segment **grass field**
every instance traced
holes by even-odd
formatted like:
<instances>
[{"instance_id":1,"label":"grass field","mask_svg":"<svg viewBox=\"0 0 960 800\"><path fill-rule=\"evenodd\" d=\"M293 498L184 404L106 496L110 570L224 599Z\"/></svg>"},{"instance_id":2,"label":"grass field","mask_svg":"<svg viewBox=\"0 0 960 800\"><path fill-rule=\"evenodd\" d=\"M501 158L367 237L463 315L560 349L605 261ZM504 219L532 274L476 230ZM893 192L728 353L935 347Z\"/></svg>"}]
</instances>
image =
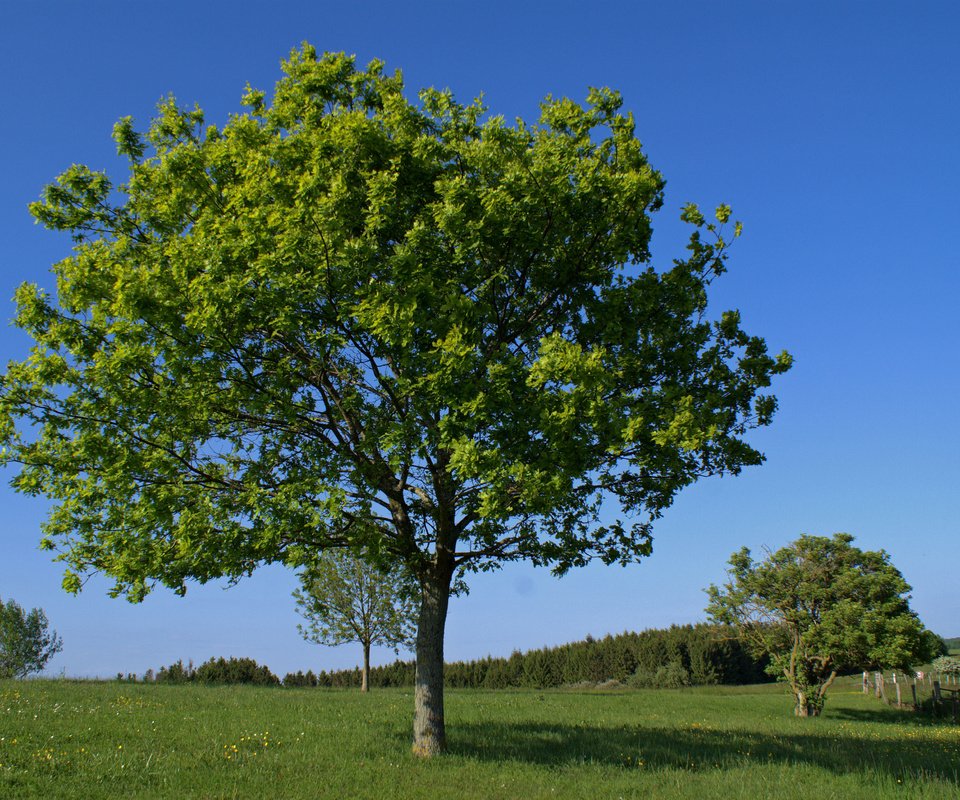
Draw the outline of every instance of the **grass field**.
<instances>
[{"instance_id":1,"label":"grass field","mask_svg":"<svg viewBox=\"0 0 960 800\"><path fill-rule=\"evenodd\" d=\"M791 702L780 686L619 692L449 691L446 698L450 755L424 763L410 756L412 691L383 689L370 694L314 689L223 688L58 681L0 682L0 797L57 800L103 798L604 798L844 798L957 798L960 794L960 727L894 710L858 693L852 681L840 686L829 698L823 718L803 720L791 717Z\"/></svg>"}]
</instances>

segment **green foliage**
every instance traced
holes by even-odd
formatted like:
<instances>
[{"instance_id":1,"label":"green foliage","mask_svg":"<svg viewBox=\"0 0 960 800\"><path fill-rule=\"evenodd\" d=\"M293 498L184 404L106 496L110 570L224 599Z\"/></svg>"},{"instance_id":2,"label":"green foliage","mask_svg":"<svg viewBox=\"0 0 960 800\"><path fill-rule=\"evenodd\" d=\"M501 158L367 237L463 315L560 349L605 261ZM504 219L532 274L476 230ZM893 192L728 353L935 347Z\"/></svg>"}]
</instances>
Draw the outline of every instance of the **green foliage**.
<instances>
[{"instance_id":1,"label":"green foliage","mask_svg":"<svg viewBox=\"0 0 960 800\"><path fill-rule=\"evenodd\" d=\"M453 569L478 569L522 557L565 571L596 557L611 562L636 560L650 552L650 526L680 489L705 474L734 472L763 458L741 438L750 427L768 424L775 402L762 392L791 359L768 356L762 339L744 334L733 311L714 324L705 319L709 283L725 269L727 244L718 227L730 214L721 206L716 226L688 207L683 214L695 228L688 257L661 273L649 266L650 213L661 206L663 179L648 163L615 91L592 90L584 106L567 99L544 100L538 124L507 124L478 103L459 106L448 92L423 91L418 104L408 101L399 75L305 46L292 53L270 104L262 92L247 92L247 110L220 127L206 125L203 114L165 99L146 134L125 117L113 132L130 171L122 185L81 165L66 171L30 209L45 226L74 233L76 251L56 265L57 299L29 284L17 290L18 323L37 343L30 357L4 374L0 407L5 457L22 465L15 487L54 499L43 540L68 566L64 586L77 591L79 574L96 569L115 578L114 591L139 600L156 580L184 592L188 578L242 577L263 561L307 565L319 549L347 544L406 564L420 576L438 556L456 551ZM597 522L605 496L642 519L632 528Z\"/></svg>"},{"instance_id":2,"label":"green foliage","mask_svg":"<svg viewBox=\"0 0 960 800\"><path fill-rule=\"evenodd\" d=\"M729 582L720 588L712 585L707 591L711 600L707 610L715 621L736 627L742 638L756 653L770 656L769 672L788 682L796 700L796 714L803 716L820 714L827 690L837 675L860 669L906 668L926 660L929 644L920 621L909 608L907 594L910 589L885 552L862 551L852 545L853 537L839 532L831 538L806 535L755 563L746 547L730 558Z\"/></svg>"},{"instance_id":3,"label":"green foliage","mask_svg":"<svg viewBox=\"0 0 960 800\"><path fill-rule=\"evenodd\" d=\"M138 602L158 582L183 594L190 580L239 579L266 562L308 567L324 549L347 548L381 564L399 564L422 585L418 660L432 705L430 753L442 750L442 642L451 585L464 574L522 558L562 573L593 560L626 564L651 553L652 525L684 487L707 475L735 474L764 460L745 434L770 422L777 404L767 387L792 364L787 352L771 357L762 338L745 333L735 310L709 317L709 286L727 269L729 207L719 206L711 222L693 205L682 212L693 229L685 257L658 271L650 262L651 215L662 206L664 179L648 162L616 91L591 88L584 103L547 97L536 122L507 122L477 102L461 106L448 91L426 90L411 102L399 74L305 46L291 53L272 97L248 87L241 112L219 127L169 97L145 133L124 117L113 132L129 172L120 184L84 166L71 166L30 208L39 223L74 236L75 252L55 265L56 297L32 284L17 289L17 324L36 344L0 378L1 459L21 465L14 487L53 500L41 543L65 563L64 588L78 592L85 572L112 577L112 592Z\"/></svg>"},{"instance_id":4,"label":"green foliage","mask_svg":"<svg viewBox=\"0 0 960 800\"><path fill-rule=\"evenodd\" d=\"M361 643L363 650L363 668L361 690L369 689L370 651L372 645L392 647L396 653L401 649L411 649L414 641L417 610L415 582L400 568L379 567L351 553L336 550L320 554L314 562L300 574L301 589L294 592L298 611L307 623L297 628L306 640L331 645L353 642Z\"/></svg>"},{"instance_id":5,"label":"green foliage","mask_svg":"<svg viewBox=\"0 0 960 800\"><path fill-rule=\"evenodd\" d=\"M231 657L227 659L222 658L213 658L197 667L193 678L197 683L226 685L237 684L268 685L279 685L279 679L264 665L258 665L255 660L248 658L239 658Z\"/></svg>"},{"instance_id":6,"label":"green foliage","mask_svg":"<svg viewBox=\"0 0 960 800\"><path fill-rule=\"evenodd\" d=\"M944 655L942 655L932 661L932 669L937 672L949 674L960 675L960 658Z\"/></svg>"},{"instance_id":7,"label":"green foliage","mask_svg":"<svg viewBox=\"0 0 960 800\"><path fill-rule=\"evenodd\" d=\"M231 685L246 684L264 686L279 685L280 681L266 666L257 664L255 660L243 657L217 658L212 657L195 669L191 663L186 666L180 661L167 667L160 667L155 678L157 683L178 684L196 683L211 685Z\"/></svg>"},{"instance_id":8,"label":"green foliage","mask_svg":"<svg viewBox=\"0 0 960 800\"><path fill-rule=\"evenodd\" d=\"M925 629L923 633L924 649L927 653L926 660L932 660L940 656L946 655L950 655L950 646L947 641L932 631Z\"/></svg>"},{"instance_id":9,"label":"green foliage","mask_svg":"<svg viewBox=\"0 0 960 800\"><path fill-rule=\"evenodd\" d=\"M747 684L770 680L765 671L766 659L753 657L728 628L700 624L616 635L524 652L517 651L507 658L493 657L445 664L446 684L458 688L553 688L582 685L598 685L611 681L637 686L671 688L682 685ZM412 686L414 682L414 664L397 660L392 664L370 668L369 682L372 687ZM318 686L355 687L360 685L360 670L342 670L318 675Z\"/></svg>"},{"instance_id":10,"label":"green foliage","mask_svg":"<svg viewBox=\"0 0 960 800\"><path fill-rule=\"evenodd\" d=\"M160 667L156 674L155 680L159 683L182 684L187 683L193 680L195 671L191 662L185 667L181 659L177 662L165 667Z\"/></svg>"},{"instance_id":11,"label":"green foliage","mask_svg":"<svg viewBox=\"0 0 960 800\"><path fill-rule=\"evenodd\" d=\"M299 671L296 673L287 673L284 677L282 682L284 687L311 688L319 686L318 677L310 670L305 673Z\"/></svg>"},{"instance_id":12,"label":"green foliage","mask_svg":"<svg viewBox=\"0 0 960 800\"><path fill-rule=\"evenodd\" d=\"M47 617L42 609L36 608L26 611L12 599L5 602L0 601L0 679L13 677L22 678L32 673L40 672L54 655L62 649L62 641L55 631L49 631Z\"/></svg>"},{"instance_id":13,"label":"green foliage","mask_svg":"<svg viewBox=\"0 0 960 800\"><path fill-rule=\"evenodd\" d=\"M298 611L307 623L297 627L305 639L321 644L333 645L358 641L368 649L372 644L407 650L412 646L415 630L416 602L410 580L397 570L389 571L372 566L365 560L345 552L333 551L323 554L300 574L301 588L294 593Z\"/></svg>"},{"instance_id":14,"label":"green foliage","mask_svg":"<svg viewBox=\"0 0 960 800\"><path fill-rule=\"evenodd\" d=\"M628 680L628 685L637 688L651 688L678 689L691 685L690 674L680 661L672 661L657 668L656 672L652 673L639 670Z\"/></svg>"},{"instance_id":15,"label":"green foliage","mask_svg":"<svg viewBox=\"0 0 960 800\"><path fill-rule=\"evenodd\" d=\"M673 661L659 668L654 677L657 686L663 688L682 688L690 684L690 676L688 672L680 662Z\"/></svg>"}]
</instances>

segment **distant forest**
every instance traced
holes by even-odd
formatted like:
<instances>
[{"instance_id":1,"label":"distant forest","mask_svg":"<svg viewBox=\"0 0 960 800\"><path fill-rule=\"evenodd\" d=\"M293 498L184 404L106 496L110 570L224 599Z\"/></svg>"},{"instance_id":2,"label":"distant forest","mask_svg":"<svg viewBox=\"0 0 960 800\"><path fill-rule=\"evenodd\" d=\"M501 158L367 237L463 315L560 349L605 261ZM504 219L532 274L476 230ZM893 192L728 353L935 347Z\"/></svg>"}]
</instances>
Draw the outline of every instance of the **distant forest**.
<instances>
[{"instance_id":1,"label":"distant forest","mask_svg":"<svg viewBox=\"0 0 960 800\"><path fill-rule=\"evenodd\" d=\"M488 657L477 660L445 664L446 686L457 688L549 688L590 684L619 683L638 686L678 687L687 685L744 684L771 681L764 671L767 662L752 657L729 629L715 625L699 624L621 634L597 639L588 636L585 640L556 647L514 653L509 657ZM287 686L355 687L360 685L360 669L287 674L282 682ZM412 686L414 681L414 661L399 661L370 669L370 687Z\"/></svg>"},{"instance_id":2,"label":"distant forest","mask_svg":"<svg viewBox=\"0 0 960 800\"><path fill-rule=\"evenodd\" d=\"M671 688L693 685L736 685L773 681L765 671L767 660L754 658L740 643L731 629L718 625L698 624L610 635L553 647L513 653L510 657L488 657L478 660L454 662L445 664L446 686L457 688L545 688L614 685ZM250 658L212 659L198 667L180 662L143 675L144 682L279 685L282 680ZM286 687L360 687L362 673L356 668L344 670L288 673L281 682ZM370 687L413 686L415 662L398 660L391 664L370 668ZM960 637L942 639L952 652L960 651ZM137 676L118 674L118 680L137 681Z\"/></svg>"}]
</instances>

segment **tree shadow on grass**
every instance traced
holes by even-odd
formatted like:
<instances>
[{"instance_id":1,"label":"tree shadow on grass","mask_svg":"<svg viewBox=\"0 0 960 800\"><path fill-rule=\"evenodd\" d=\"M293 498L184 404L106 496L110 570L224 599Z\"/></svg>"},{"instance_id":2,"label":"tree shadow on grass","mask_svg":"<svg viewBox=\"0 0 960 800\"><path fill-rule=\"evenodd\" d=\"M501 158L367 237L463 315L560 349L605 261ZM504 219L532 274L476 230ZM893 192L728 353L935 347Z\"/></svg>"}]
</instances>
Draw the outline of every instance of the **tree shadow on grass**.
<instances>
[{"instance_id":1,"label":"tree shadow on grass","mask_svg":"<svg viewBox=\"0 0 960 800\"><path fill-rule=\"evenodd\" d=\"M908 708L898 709L892 707L888 708L878 705L877 709L840 708L830 709L829 713L832 718L848 721L914 726L920 728L940 727L951 724L949 708L941 708L938 713L932 714L930 708L924 708L919 711L912 711Z\"/></svg>"},{"instance_id":2,"label":"tree shadow on grass","mask_svg":"<svg viewBox=\"0 0 960 800\"><path fill-rule=\"evenodd\" d=\"M482 761L513 761L559 767L590 763L627 768L641 766L646 769L676 769L690 771L719 770L758 764L815 766L840 774L866 771L895 778L915 777L920 773L960 786L956 756L957 742L893 736L886 738L851 736L841 726L801 733L770 734L746 731L713 729L693 723L686 727L600 726L540 723L530 722L513 724L488 722L459 725L451 732L450 749L453 754Z\"/></svg>"}]
</instances>

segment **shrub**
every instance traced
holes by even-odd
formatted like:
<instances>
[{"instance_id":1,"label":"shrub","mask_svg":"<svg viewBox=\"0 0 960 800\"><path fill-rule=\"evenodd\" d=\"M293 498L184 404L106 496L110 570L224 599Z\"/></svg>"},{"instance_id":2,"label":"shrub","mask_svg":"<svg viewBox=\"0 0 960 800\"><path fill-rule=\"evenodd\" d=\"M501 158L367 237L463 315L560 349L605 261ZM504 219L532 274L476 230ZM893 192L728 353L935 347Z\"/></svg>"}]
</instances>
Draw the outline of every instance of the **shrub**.
<instances>
[{"instance_id":1,"label":"shrub","mask_svg":"<svg viewBox=\"0 0 960 800\"><path fill-rule=\"evenodd\" d=\"M681 688L690 685L690 675L687 669L678 661L672 661L658 669L655 676L655 680L658 687L663 688Z\"/></svg>"},{"instance_id":2,"label":"shrub","mask_svg":"<svg viewBox=\"0 0 960 800\"><path fill-rule=\"evenodd\" d=\"M628 685L634 688L681 688L691 685L691 678L690 673L679 660L674 660L658 667L653 671L648 669L640 668L629 678Z\"/></svg>"},{"instance_id":3,"label":"shrub","mask_svg":"<svg viewBox=\"0 0 960 800\"><path fill-rule=\"evenodd\" d=\"M211 658L195 669L191 661L185 668L181 660L167 667L161 667L156 676L156 682L178 684L193 682L208 684L225 684L279 685L281 680L265 666L259 665L255 660L248 658Z\"/></svg>"},{"instance_id":4,"label":"shrub","mask_svg":"<svg viewBox=\"0 0 960 800\"><path fill-rule=\"evenodd\" d=\"M198 667L195 673L195 680L200 683L213 684L242 684L265 685L279 685L280 681L266 666L258 665L255 660L248 658L233 658L226 659L222 658L211 659Z\"/></svg>"},{"instance_id":5,"label":"shrub","mask_svg":"<svg viewBox=\"0 0 960 800\"><path fill-rule=\"evenodd\" d=\"M944 655L937 658L932 662L932 667L933 671L943 673L960 675L960 658L953 657Z\"/></svg>"}]
</instances>

